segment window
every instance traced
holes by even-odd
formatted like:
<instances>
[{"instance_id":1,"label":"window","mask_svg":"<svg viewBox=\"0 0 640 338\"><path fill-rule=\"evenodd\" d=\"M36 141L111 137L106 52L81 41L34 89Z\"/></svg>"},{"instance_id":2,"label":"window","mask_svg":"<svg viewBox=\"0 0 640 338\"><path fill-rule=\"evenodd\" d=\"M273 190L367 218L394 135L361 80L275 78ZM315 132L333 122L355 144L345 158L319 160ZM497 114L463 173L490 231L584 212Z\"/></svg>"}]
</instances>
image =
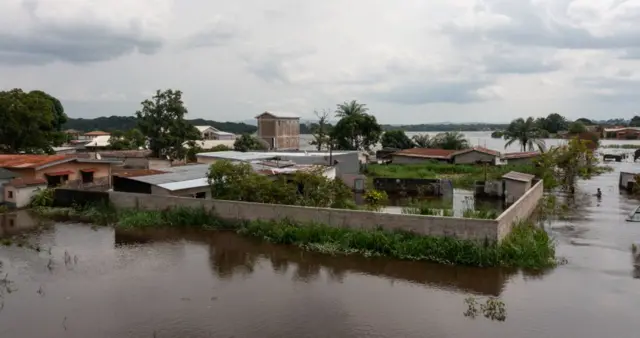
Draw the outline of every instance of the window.
<instances>
[{"instance_id":1,"label":"window","mask_svg":"<svg viewBox=\"0 0 640 338\"><path fill-rule=\"evenodd\" d=\"M92 183L94 180L94 174L93 172L89 172L81 171L82 181L82 183Z\"/></svg>"},{"instance_id":2,"label":"window","mask_svg":"<svg viewBox=\"0 0 640 338\"><path fill-rule=\"evenodd\" d=\"M205 199L206 197L206 192L199 192L194 194L194 197L198 199Z\"/></svg>"},{"instance_id":3,"label":"window","mask_svg":"<svg viewBox=\"0 0 640 338\"><path fill-rule=\"evenodd\" d=\"M9 190L8 193L8 197L9 199L13 199L14 198L13 195L13 191Z\"/></svg>"}]
</instances>

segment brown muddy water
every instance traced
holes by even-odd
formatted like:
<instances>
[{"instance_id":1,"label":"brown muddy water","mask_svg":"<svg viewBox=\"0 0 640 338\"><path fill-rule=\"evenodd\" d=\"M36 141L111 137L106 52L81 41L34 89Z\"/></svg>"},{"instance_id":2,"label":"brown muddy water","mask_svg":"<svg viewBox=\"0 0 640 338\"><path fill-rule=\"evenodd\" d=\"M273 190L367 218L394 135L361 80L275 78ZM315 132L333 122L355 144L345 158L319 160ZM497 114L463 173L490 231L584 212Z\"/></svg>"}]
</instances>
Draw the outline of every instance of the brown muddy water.
<instances>
[{"instance_id":1,"label":"brown muddy water","mask_svg":"<svg viewBox=\"0 0 640 338\"><path fill-rule=\"evenodd\" d=\"M537 276L496 269L477 269L354 257L335 257L305 253L294 248L274 246L225 233L173 233L166 231L124 234L109 228L93 228L86 225L62 224L34 228L26 213L11 221L6 216L2 221L2 233L20 234L31 247L0 247L1 275L0 337L249 337L479 337L628 338L640 336L640 279L634 279L629 246L635 241L640 241L640 223L628 223L623 220L640 202L619 193L617 186L618 173L614 172L583 183L570 220L550 224L548 228L558 241L558 254L569 259L567 264ZM499 297L506 306L506 321L492 321L481 316L471 319L462 314L468 309L463 300L474 295L481 303L489 296ZM599 186L604 194L600 203L592 195ZM631 163L615 163L616 168L630 169Z\"/></svg>"}]
</instances>

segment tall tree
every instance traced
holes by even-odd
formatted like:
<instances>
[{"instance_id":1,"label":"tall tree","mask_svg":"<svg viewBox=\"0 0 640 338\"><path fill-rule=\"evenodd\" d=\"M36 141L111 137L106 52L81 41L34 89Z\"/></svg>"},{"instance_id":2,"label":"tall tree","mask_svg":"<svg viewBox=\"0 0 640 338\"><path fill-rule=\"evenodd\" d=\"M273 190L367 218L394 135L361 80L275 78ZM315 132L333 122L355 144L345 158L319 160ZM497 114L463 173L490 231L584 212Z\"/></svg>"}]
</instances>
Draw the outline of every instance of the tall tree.
<instances>
[{"instance_id":1,"label":"tall tree","mask_svg":"<svg viewBox=\"0 0 640 338\"><path fill-rule=\"evenodd\" d=\"M170 159L180 159L185 158L187 151L184 145L187 142L192 142L201 138L201 135L196 128L185 120L185 116L188 112L182 100L182 91L169 89L164 91L158 90L151 100L146 100L142 102L142 109L136 112L138 129L148 138L149 146L153 156L160 157L166 157Z\"/></svg>"},{"instance_id":2,"label":"tall tree","mask_svg":"<svg viewBox=\"0 0 640 338\"><path fill-rule=\"evenodd\" d=\"M109 147L113 150L128 150L139 149L145 147L146 140L143 134L137 129L135 128L125 132L118 130L112 131L109 141Z\"/></svg>"},{"instance_id":3,"label":"tall tree","mask_svg":"<svg viewBox=\"0 0 640 338\"><path fill-rule=\"evenodd\" d=\"M632 127L640 127L640 116L635 115L630 121L629 126Z\"/></svg>"},{"instance_id":4,"label":"tall tree","mask_svg":"<svg viewBox=\"0 0 640 338\"><path fill-rule=\"evenodd\" d=\"M420 134L412 136L412 140L416 146L416 147L421 148L430 148L431 146L431 140L428 134Z\"/></svg>"},{"instance_id":5,"label":"tall tree","mask_svg":"<svg viewBox=\"0 0 640 338\"><path fill-rule=\"evenodd\" d=\"M0 152L9 153L53 153L52 146L56 145L61 142L61 134L58 130L58 118L55 114L54 99L50 96L39 91L26 93L20 89L0 92Z\"/></svg>"},{"instance_id":6,"label":"tall tree","mask_svg":"<svg viewBox=\"0 0 640 338\"><path fill-rule=\"evenodd\" d=\"M331 137L338 149L347 150L370 150L370 148L378 143L382 130L375 117L364 112L364 105L358 104L352 101L353 105L348 106L360 107L357 113L350 109L350 113L345 113L345 110L338 109L335 116L342 117L331 132Z\"/></svg>"},{"instance_id":7,"label":"tall tree","mask_svg":"<svg viewBox=\"0 0 640 338\"><path fill-rule=\"evenodd\" d=\"M251 135L247 134L243 134L235 140L234 145L234 150L244 152L255 150L266 150L267 146L259 139Z\"/></svg>"},{"instance_id":8,"label":"tall tree","mask_svg":"<svg viewBox=\"0 0 640 338\"><path fill-rule=\"evenodd\" d=\"M576 122L580 122L584 124L586 126L594 125L593 121L589 119L585 118L580 118L575 121Z\"/></svg>"},{"instance_id":9,"label":"tall tree","mask_svg":"<svg viewBox=\"0 0 640 338\"><path fill-rule=\"evenodd\" d=\"M340 118L346 117L354 115L366 114L369 111L365 104L358 103L356 100L353 100L349 102L343 102L342 104L338 104L336 111L336 116Z\"/></svg>"},{"instance_id":10,"label":"tall tree","mask_svg":"<svg viewBox=\"0 0 640 338\"><path fill-rule=\"evenodd\" d=\"M571 123L570 122L568 130L570 134L578 134L586 132L587 130L586 126L581 122L577 121L575 121Z\"/></svg>"},{"instance_id":11,"label":"tall tree","mask_svg":"<svg viewBox=\"0 0 640 338\"><path fill-rule=\"evenodd\" d=\"M314 113L318 119L318 122L312 126L312 133L313 139L310 143L311 145L316 146L316 150L320 151L324 148L328 148L330 140L328 119L330 114L328 110L323 110L322 112L314 111Z\"/></svg>"},{"instance_id":12,"label":"tall tree","mask_svg":"<svg viewBox=\"0 0 640 338\"><path fill-rule=\"evenodd\" d=\"M403 130L393 130L389 131L386 131L382 136L381 140L381 144L383 148L408 149L414 147L414 144L410 138L406 134Z\"/></svg>"},{"instance_id":13,"label":"tall tree","mask_svg":"<svg viewBox=\"0 0 640 338\"><path fill-rule=\"evenodd\" d=\"M505 144L505 148L517 142L521 145L521 151L534 150L536 146L539 150L544 151L545 147L545 143L543 139L540 138L540 129L533 118L531 116L525 120L523 118L519 118L511 122L504 134L504 138L507 142Z\"/></svg>"},{"instance_id":14,"label":"tall tree","mask_svg":"<svg viewBox=\"0 0 640 338\"><path fill-rule=\"evenodd\" d=\"M433 148L445 149L450 150L459 150L466 149L470 147L470 143L461 132L452 131L454 132L446 132L437 134L433 139L431 143Z\"/></svg>"},{"instance_id":15,"label":"tall tree","mask_svg":"<svg viewBox=\"0 0 640 338\"><path fill-rule=\"evenodd\" d=\"M550 133L555 134L560 131L564 131L568 130L568 123L565 117L557 113L551 113L545 118L543 128Z\"/></svg>"}]
</instances>

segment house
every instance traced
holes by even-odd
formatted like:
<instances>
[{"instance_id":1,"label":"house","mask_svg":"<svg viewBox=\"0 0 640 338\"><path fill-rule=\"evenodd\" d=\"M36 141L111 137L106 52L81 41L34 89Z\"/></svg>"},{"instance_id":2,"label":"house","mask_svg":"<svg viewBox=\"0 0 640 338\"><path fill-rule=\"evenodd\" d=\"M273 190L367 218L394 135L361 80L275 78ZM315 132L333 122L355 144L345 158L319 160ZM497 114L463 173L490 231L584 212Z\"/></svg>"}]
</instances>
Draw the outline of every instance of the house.
<instances>
[{"instance_id":1,"label":"house","mask_svg":"<svg viewBox=\"0 0 640 338\"><path fill-rule=\"evenodd\" d=\"M626 139L636 139L640 138L640 127L622 127L620 128L607 128L603 129L603 137L607 139L617 139L621 140Z\"/></svg>"},{"instance_id":2,"label":"house","mask_svg":"<svg viewBox=\"0 0 640 338\"><path fill-rule=\"evenodd\" d=\"M208 126L195 126L202 135L202 140L235 140L236 135L232 133L222 131L212 126Z\"/></svg>"},{"instance_id":3,"label":"house","mask_svg":"<svg viewBox=\"0 0 640 338\"><path fill-rule=\"evenodd\" d=\"M90 153L91 158L113 161L117 161L122 163L122 166L114 167L113 170L122 169L154 169L159 170L170 167L174 164L170 160L151 157L152 152L149 150L122 150L118 151L99 151L95 153Z\"/></svg>"},{"instance_id":4,"label":"house","mask_svg":"<svg viewBox=\"0 0 640 338\"><path fill-rule=\"evenodd\" d=\"M533 164L534 160L540 157L540 152L513 152L511 153L506 153L502 155L502 160L507 162L507 164L513 164L517 165L528 164Z\"/></svg>"},{"instance_id":5,"label":"house","mask_svg":"<svg viewBox=\"0 0 640 338\"><path fill-rule=\"evenodd\" d=\"M513 203L522 197L533 185L534 175L512 171L502 176L504 191L505 200L507 204Z\"/></svg>"},{"instance_id":6,"label":"house","mask_svg":"<svg viewBox=\"0 0 640 338\"><path fill-rule=\"evenodd\" d=\"M85 144L84 143L84 147L87 151L91 151L93 152L101 150L105 150L110 147L110 142L109 142L111 137L110 134L106 134L108 135L98 135L94 137Z\"/></svg>"},{"instance_id":7,"label":"house","mask_svg":"<svg viewBox=\"0 0 640 338\"><path fill-rule=\"evenodd\" d=\"M108 187L110 184L111 165L121 163L119 162L81 158L70 155L12 155L2 154L0 157L0 168L6 169L18 175L18 179L12 180L5 188L5 198L7 198L9 192L13 190L12 187L16 189L25 189L29 187L44 185L44 186L53 187L63 185L78 188L84 188L100 186Z\"/></svg>"},{"instance_id":8,"label":"house","mask_svg":"<svg viewBox=\"0 0 640 338\"><path fill-rule=\"evenodd\" d=\"M0 204L1 206L4 202L4 186L12 180L20 176L6 169L2 168L0 168Z\"/></svg>"},{"instance_id":9,"label":"house","mask_svg":"<svg viewBox=\"0 0 640 338\"><path fill-rule=\"evenodd\" d=\"M454 152L451 156L451 159L454 164L471 164L482 163L497 164L501 156L499 152L479 146Z\"/></svg>"},{"instance_id":10,"label":"house","mask_svg":"<svg viewBox=\"0 0 640 338\"><path fill-rule=\"evenodd\" d=\"M268 143L271 150L298 150L300 147L300 117L294 114L288 113L279 113L266 111L256 117L258 126L257 137Z\"/></svg>"},{"instance_id":11,"label":"house","mask_svg":"<svg viewBox=\"0 0 640 338\"><path fill-rule=\"evenodd\" d=\"M91 131L93 132L88 132L81 136L81 140L82 138L91 140L96 138L100 136L110 136L110 133L102 131Z\"/></svg>"},{"instance_id":12,"label":"house","mask_svg":"<svg viewBox=\"0 0 640 338\"><path fill-rule=\"evenodd\" d=\"M5 184L4 196L5 204L13 208L23 208L28 206L33 196L39 191L47 188L47 182L45 179L37 178L16 178Z\"/></svg>"},{"instance_id":13,"label":"house","mask_svg":"<svg viewBox=\"0 0 640 338\"><path fill-rule=\"evenodd\" d=\"M392 163L397 164L410 164L423 163L431 161L437 161L450 163L451 159L451 155L456 152L453 150L438 149L424 148L413 148L411 149L407 149L391 154Z\"/></svg>"}]
</instances>

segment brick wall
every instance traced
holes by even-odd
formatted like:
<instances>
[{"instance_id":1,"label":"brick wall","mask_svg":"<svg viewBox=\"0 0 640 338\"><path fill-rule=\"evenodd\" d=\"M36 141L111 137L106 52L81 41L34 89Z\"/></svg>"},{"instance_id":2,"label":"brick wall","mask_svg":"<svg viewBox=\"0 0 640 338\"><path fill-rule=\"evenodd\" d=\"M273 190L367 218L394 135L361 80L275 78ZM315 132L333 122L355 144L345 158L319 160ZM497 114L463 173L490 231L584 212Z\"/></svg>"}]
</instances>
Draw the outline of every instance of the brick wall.
<instances>
[{"instance_id":1,"label":"brick wall","mask_svg":"<svg viewBox=\"0 0 640 338\"><path fill-rule=\"evenodd\" d=\"M227 219L257 220L262 219L274 220L279 219L289 219L304 223L316 222L333 226L360 229L372 229L378 226L388 229L401 229L431 236L445 236L466 239L482 240L486 239L493 240L497 239L497 222L493 220L467 219L460 218L389 214L363 211L317 208L283 205L275 205L234 201L212 200L125 193L119 192L109 192L111 202L118 208L137 208L149 210L161 210L175 206L192 207L202 207L214 210L221 217Z\"/></svg>"},{"instance_id":2,"label":"brick wall","mask_svg":"<svg viewBox=\"0 0 640 338\"><path fill-rule=\"evenodd\" d=\"M498 226L497 232L499 241L505 238L511 231L513 223L517 221L529 218L536 208L544 193L543 182L541 179L519 199L506 210L497 218Z\"/></svg>"}]
</instances>

